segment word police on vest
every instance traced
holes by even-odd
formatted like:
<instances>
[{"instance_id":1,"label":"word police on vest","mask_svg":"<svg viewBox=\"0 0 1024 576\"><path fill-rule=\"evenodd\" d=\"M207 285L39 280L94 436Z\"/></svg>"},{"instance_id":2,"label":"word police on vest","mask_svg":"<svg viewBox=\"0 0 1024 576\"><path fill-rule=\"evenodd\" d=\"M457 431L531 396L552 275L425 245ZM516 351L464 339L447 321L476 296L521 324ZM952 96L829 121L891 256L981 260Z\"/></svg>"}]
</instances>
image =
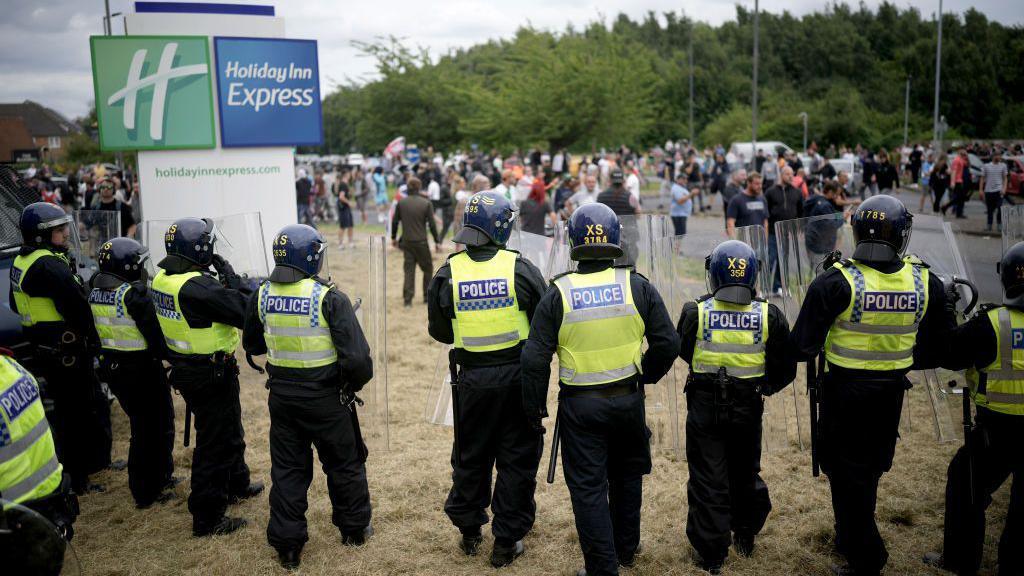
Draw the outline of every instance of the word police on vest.
<instances>
[{"instance_id":1,"label":"word police on vest","mask_svg":"<svg viewBox=\"0 0 1024 576\"><path fill-rule=\"evenodd\" d=\"M265 313L292 315L308 315L310 311L310 299L302 297L271 296L267 300L265 307Z\"/></svg>"},{"instance_id":2,"label":"word police on vest","mask_svg":"<svg viewBox=\"0 0 1024 576\"><path fill-rule=\"evenodd\" d=\"M27 378L21 378L0 396L0 407L7 416L7 421L12 421L16 418L30 405L39 397L39 389Z\"/></svg>"},{"instance_id":3,"label":"word police on vest","mask_svg":"<svg viewBox=\"0 0 1024 576\"><path fill-rule=\"evenodd\" d=\"M714 330L759 331L761 328L761 315L757 313L732 311L711 311L708 319L709 329Z\"/></svg>"},{"instance_id":4,"label":"word police on vest","mask_svg":"<svg viewBox=\"0 0 1024 576\"><path fill-rule=\"evenodd\" d=\"M1024 350L1024 329L1013 329L1011 339L1012 349L1019 350Z\"/></svg>"},{"instance_id":5,"label":"word police on vest","mask_svg":"<svg viewBox=\"0 0 1024 576\"><path fill-rule=\"evenodd\" d=\"M918 307L918 295L913 292L866 292L864 295L864 311L869 312L894 313L915 312Z\"/></svg>"},{"instance_id":6,"label":"word police on vest","mask_svg":"<svg viewBox=\"0 0 1024 576\"><path fill-rule=\"evenodd\" d=\"M622 285L617 284L590 287L575 288L571 290L571 303L572 309L580 309L618 305L624 304L624 297Z\"/></svg>"},{"instance_id":7,"label":"word police on vest","mask_svg":"<svg viewBox=\"0 0 1024 576\"><path fill-rule=\"evenodd\" d=\"M486 280L482 280L459 282L459 300L469 300L499 298L503 298L508 296L508 285L506 279L490 279Z\"/></svg>"},{"instance_id":8,"label":"word police on vest","mask_svg":"<svg viewBox=\"0 0 1024 576\"><path fill-rule=\"evenodd\" d=\"M315 88L246 88L244 82L230 82L226 106L237 107L252 107L257 113L262 107L282 106L280 107L309 106L314 104ZM224 70L224 78L229 79L248 80L271 80L280 84L290 80L309 80L313 78L313 69L306 67L299 67L293 63L286 67L271 67L267 61L261 65L251 64L242 66L236 61L229 61Z\"/></svg>"},{"instance_id":9,"label":"word police on vest","mask_svg":"<svg viewBox=\"0 0 1024 576\"><path fill-rule=\"evenodd\" d=\"M116 292L111 290L93 289L90 293L88 300L91 303L97 304L114 305L116 298Z\"/></svg>"},{"instance_id":10,"label":"word police on vest","mask_svg":"<svg viewBox=\"0 0 1024 576\"><path fill-rule=\"evenodd\" d=\"M150 290L151 297L156 307L157 314L168 318L177 318L178 315L175 308L174 299L172 295L154 290Z\"/></svg>"}]
</instances>

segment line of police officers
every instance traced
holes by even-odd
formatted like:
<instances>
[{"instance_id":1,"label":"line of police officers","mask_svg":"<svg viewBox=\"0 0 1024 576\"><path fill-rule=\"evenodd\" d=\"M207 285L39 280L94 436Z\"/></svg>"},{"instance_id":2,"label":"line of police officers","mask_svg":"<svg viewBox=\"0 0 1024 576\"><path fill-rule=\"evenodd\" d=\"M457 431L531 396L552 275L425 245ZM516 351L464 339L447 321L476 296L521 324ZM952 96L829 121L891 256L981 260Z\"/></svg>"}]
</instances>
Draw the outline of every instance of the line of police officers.
<instances>
[{"instance_id":1,"label":"line of police officers","mask_svg":"<svg viewBox=\"0 0 1024 576\"><path fill-rule=\"evenodd\" d=\"M652 469L642 386L658 382L679 355L691 366L687 383L688 535L701 568L719 574L731 543L738 554L749 556L772 507L760 471L762 397L783 389L795 377L795 361L825 354L826 364L821 413L821 461L832 488L837 550L848 562L832 569L837 574L880 574L888 556L873 517L879 478L891 467L908 370L934 367L971 368L970 393L978 408L976 441L950 464L944 553L927 555L926 562L969 575L979 567L988 497L1024 460L1013 443L1024 407L1024 242L1010 249L1000 265L1006 300L956 328L953 293L917 259L903 256L912 228L911 214L896 199L878 195L862 204L852 219L856 250L813 281L791 335L781 311L756 295L757 257L738 241L722 243L706 260L710 293L685 306L675 329L656 290L642 275L612 263L623 254L618 217L601 203L578 208L567 225L575 271L556 277L546 292L538 270L506 247L515 213L502 195L484 192L469 201L458 242L467 245L439 270L429 289L430 335L453 346L456 436L452 454L453 484L444 509L463 536L459 546L467 555L477 554L489 506L494 516L492 566L507 566L526 550L522 541L532 526L551 355L559 355L559 406L555 425L585 564L578 574L615 574L639 555L642 477ZM242 326L246 351L268 356L273 481L268 539L286 568L297 567L306 535L306 493L312 477L312 446L316 446L328 478L334 520L345 544L360 545L372 534L362 439L354 406L357 391L372 377L372 362L349 299L320 276L326 242L313 228L286 226L273 242L274 272L252 297L230 266L214 253L215 231L211 220L181 219L167 231L162 269L147 289L144 248L128 239L114 239L100 250L100 272L89 296L66 259L68 217L44 205L31 205L21 219L26 245L12 272L12 302L38 352L54 354L76 377L53 365L41 367L54 388L54 429L89 430L95 398L92 353L133 424L129 487L141 508L160 500L172 482L170 454L173 417L161 359L170 360L172 382L197 418L190 502L195 536L233 532L246 521L224 515L228 504L260 493L245 465L235 350ZM0 455L0 496L44 512L70 537L76 506L72 486L86 489L91 464L71 457L69 445L85 435L51 436L33 376L6 356L0 364ZM1000 574L1021 573L1021 491L1015 483L999 556ZM63 478L61 461L66 461L72 485Z\"/></svg>"}]
</instances>

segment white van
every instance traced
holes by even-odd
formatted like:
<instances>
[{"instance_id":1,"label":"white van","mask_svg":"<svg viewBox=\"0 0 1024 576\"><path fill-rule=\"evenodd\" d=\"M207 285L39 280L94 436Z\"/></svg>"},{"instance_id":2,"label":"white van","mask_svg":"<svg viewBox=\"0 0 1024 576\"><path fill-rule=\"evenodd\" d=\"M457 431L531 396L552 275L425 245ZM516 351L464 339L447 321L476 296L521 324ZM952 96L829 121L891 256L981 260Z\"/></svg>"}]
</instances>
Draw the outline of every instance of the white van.
<instances>
[{"instance_id":1,"label":"white van","mask_svg":"<svg viewBox=\"0 0 1024 576\"><path fill-rule=\"evenodd\" d=\"M755 155L753 146L753 142L736 142L732 144L728 152L729 158L726 159L730 162L740 162L744 164L749 164ZM794 151L787 145L778 141L757 141L757 149L764 152L765 156L771 158L776 158L783 155L787 152Z\"/></svg>"}]
</instances>

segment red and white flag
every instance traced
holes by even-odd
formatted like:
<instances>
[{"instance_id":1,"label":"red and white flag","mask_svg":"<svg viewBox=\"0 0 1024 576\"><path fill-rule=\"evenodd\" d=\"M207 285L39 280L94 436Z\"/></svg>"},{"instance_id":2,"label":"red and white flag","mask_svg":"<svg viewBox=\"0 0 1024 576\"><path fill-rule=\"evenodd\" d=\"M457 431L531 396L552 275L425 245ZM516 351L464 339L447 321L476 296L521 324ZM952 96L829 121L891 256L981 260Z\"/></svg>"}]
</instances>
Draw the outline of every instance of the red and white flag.
<instances>
[{"instance_id":1,"label":"red and white flag","mask_svg":"<svg viewBox=\"0 0 1024 576\"><path fill-rule=\"evenodd\" d=\"M399 157L405 152L405 138L400 136L391 141L384 150L384 155L391 157Z\"/></svg>"}]
</instances>

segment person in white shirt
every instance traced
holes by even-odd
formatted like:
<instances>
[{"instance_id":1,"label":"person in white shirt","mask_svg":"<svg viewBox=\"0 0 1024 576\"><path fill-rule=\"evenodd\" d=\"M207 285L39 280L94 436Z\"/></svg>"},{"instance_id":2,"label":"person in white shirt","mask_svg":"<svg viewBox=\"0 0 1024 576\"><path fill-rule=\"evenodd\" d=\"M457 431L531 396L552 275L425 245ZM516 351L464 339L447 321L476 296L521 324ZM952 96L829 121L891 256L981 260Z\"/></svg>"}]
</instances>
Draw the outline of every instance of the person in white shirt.
<instances>
[{"instance_id":1,"label":"person in white shirt","mask_svg":"<svg viewBox=\"0 0 1024 576\"><path fill-rule=\"evenodd\" d=\"M641 184L639 176L635 173L637 172L630 161L626 168L627 178L626 176L625 187L637 201L639 204L640 198Z\"/></svg>"},{"instance_id":2,"label":"person in white shirt","mask_svg":"<svg viewBox=\"0 0 1024 576\"><path fill-rule=\"evenodd\" d=\"M584 205L596 202L599 191L597 184L597 179L595 175L590 174L586 176L576 192L566 200L565 207L568 214L571 215L574 210Z\"/></svg>"}]
</instances>

